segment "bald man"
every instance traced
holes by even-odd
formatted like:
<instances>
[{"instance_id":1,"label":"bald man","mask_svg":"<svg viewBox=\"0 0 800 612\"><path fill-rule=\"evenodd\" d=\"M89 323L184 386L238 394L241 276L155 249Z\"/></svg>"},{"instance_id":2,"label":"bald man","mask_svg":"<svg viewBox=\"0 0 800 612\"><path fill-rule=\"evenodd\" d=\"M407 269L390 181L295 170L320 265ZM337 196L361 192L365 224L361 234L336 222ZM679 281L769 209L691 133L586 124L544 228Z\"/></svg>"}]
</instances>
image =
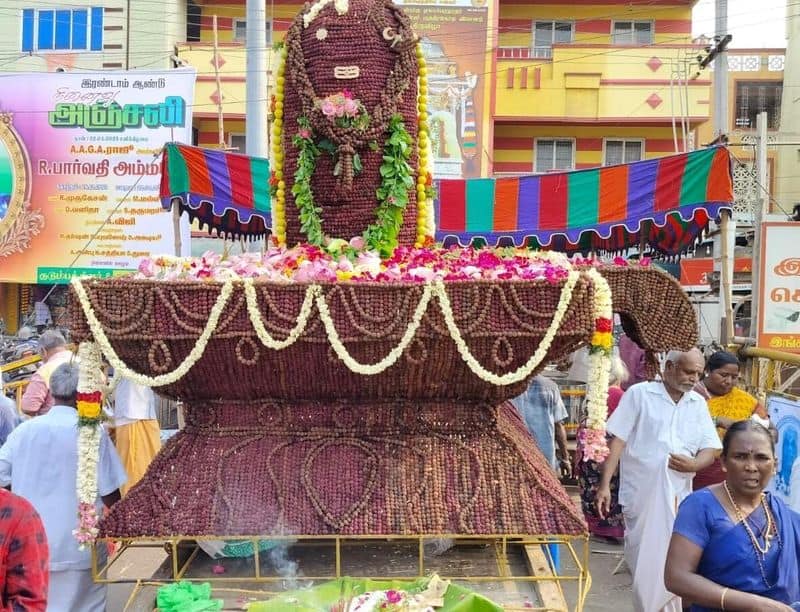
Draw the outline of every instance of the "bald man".
<instances>
[{"instance_id":1,"label":"bald man","mask_svg":"<svg viewBox=\"0 0 800 612\"><path fill-rule=\"evenodd\" d=\"M663 576L666 554L678 505L691 493L694 473L712 463L721 444L704 399L692 389L704 370L704 361L699 349L686 352L672 351L667 356L661 381L643 382L632 386L624 394L617 409L609 419L607 429L613 437L596 498L601 517L609 511L611 479L619 464L621 468L619 498L625 521L625 559L633 577L634 606L637 612L681 612L681 600L665 589Z\"/></svg>"}]
</instances>

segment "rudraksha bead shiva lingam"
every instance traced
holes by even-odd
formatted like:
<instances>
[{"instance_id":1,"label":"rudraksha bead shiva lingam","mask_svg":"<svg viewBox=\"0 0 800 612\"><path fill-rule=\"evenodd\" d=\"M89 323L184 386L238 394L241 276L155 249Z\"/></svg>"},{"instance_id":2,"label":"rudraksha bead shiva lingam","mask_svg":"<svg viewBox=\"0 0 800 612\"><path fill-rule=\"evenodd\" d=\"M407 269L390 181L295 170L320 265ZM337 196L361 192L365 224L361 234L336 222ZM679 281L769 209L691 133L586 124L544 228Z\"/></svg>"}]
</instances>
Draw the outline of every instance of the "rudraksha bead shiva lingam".
<instances>
[{"instance_id":1,"label":"rudraksha bead shiva lingam","mask_svg":"<svg viewBox=\"0 0 800 612\"><path fill-rule=\"evenodd\" d=\"M646 350L658 351L692 345L696 331L695 315L676 282L653 268L572 266L566 259L541 255L542 267L556 273L529 278L461 279L422 282L363 280L276 282L262 278L211 280L127 278L75 281L70 307L73 337L90 360L101 353L118 369L184 405L186 426L166 443L143 479L99 523L100 537L321 535L584 534L587 526L508 400L524 391L530 379L549 362L561 360L584 343L605 359L610 348L612 308L623 316L628 331ZM427 248L431 231L431 193L425 105L427 86L418 41L403 11L386 0L322 0L305 6L288 31L278 76L274 113L273 238L280 246L359 240L388 259L401 249ZM604 414L607 373L598 366L593 409ZM92 386L86 383L83 419L94 422ZM592 424L603 441L603 417Z\"/></svg>"}]
</instances>

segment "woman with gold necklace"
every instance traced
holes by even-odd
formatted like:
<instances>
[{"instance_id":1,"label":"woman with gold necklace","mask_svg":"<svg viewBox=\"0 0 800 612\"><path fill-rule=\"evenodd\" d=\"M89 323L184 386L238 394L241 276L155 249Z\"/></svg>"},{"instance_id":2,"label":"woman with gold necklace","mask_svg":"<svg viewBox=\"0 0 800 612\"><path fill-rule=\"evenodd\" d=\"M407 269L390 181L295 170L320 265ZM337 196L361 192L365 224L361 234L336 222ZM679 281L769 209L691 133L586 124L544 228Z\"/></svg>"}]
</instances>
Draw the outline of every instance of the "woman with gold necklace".
<instances>
[{"instance_id":1,"label":"woman with gold necklace","mask_svg":"<svg viewBox=\"0 0 800 612\"><path fill-rule=\"evenodd\" d=\"M717 351L708 358L703 379L696 385L694 390L706 399L711 416L715 423L721 438L725 436L725 431L735 422L752 418L757 416L762 424L768 424L768 415L763 405L754 397L737 386L740 372L740 365L737 356L727 351ZM694 477L693 486L694 490L722 482L725 477L718 457L712 465L698 472Z\"/></svg>"},{"instance_id":2,"label":"woman with gold necklace","mask_svg":"<svg viewBox=\"0 0 800 612\"><path fill-rule=\"evenodd\" d=\"M716 610L762 612L800 610L800 515L792 511L779 499L764 491L776 468L773 438L768 430L751 419L732 424L726 431L721 458L725 481L694 492L681 504L675 523L665 569L665 582L667 589L683 598L684 606L693 612Z\"/></svg>"}]
</instances>

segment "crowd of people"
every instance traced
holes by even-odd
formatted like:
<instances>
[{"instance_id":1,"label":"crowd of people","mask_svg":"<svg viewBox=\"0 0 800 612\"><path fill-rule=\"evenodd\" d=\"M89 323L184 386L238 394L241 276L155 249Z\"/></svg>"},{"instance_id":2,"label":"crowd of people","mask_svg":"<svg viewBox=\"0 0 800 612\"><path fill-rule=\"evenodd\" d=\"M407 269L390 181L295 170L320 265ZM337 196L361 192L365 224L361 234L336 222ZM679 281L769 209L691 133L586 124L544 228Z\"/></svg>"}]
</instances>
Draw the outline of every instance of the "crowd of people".
<instances>
[{"instance_id":1,"label":"crowd of people","mask_svg":"<svg viewBox=\"0 0 800 612\"><path fill-rule=\"evenodd\" d=\"M579 443L574 466L581 491L581 503L592 536L624 541L624 558L632 576L633 601L636 612L701 612L713 610L766 611L800 610L800 515L766 489L777 470L775 432L761 403L737 386L741 364L733 353L718 350L705 362L699 349L686 352L672 351L666 357L658 381L630 381L640 376L641 354L628 353L628 371L620 358L615 359L608 402L609 455L602 464L583 460ZM566 414L559 400L539 391L549 386L538 377L531 385L533 390L514 400L535 439L555 468L552 435L562 429ZM531 414L546 415L553 425L542 426Z\"/></svg>"},{"instance_id":2,"label":"crowd of people","mask_svg":"<svg viewBox=\"0 0 800 612\"><path fill-rule=\"evenodd\" d=\"M14 402L0 395L0 488L0 520L0 611L99 612L106 610L106 586L93 581L90 548L80 549L72 532L78 527L77 507L78 421L76 402L79 374L77 359L60 332L49 330L40 337L42 364L26 388L20 405L25 417L20 419ZM150 389L122 378L113 393L113 409L108 411L107 426L101 428L100 453L97 467L98 485L97 509L100 514L119 500L142 476L161 446L154 395ZM97 547L101 555L105 548Z\"/></svg>"},{"instance_id":3,"label":"crowd of people","mask_svg":"<svg viewBox=\"0 0 800 612\"><path fill-rule=\"evenodd\" d=\"M579 444L574 462L570 460L565 424L568 415L556 383L540 374L514 403L548 463L558 475L578 477L582 507L593 536L624 540L624 558L632 575L634 606L637 612L729 610L800 610L800 515L766 489L776 471L775 432L761 403L737 386L740 365L735 355L720 350L705 362L699 350L669 352L658 380L644 381L643 356L630 346L624 359L614 358L608 400L609 455L602 464L583 460ZM66 509L78 507L76 489L78 454L76 396L79 372L76 358L59 332L50 330L40 336L42 364L23 394L20 419L14 402L0 395L0 488L0 513L0 610L105 611L106 588L92 580L90 550L79 550L72 532L77 526L77 514ZM114 391L114 407L102 432L98 468L98 513L113 505L141 478L161 445L153 391L123 378Z\"/></svg>"}]
</instances>

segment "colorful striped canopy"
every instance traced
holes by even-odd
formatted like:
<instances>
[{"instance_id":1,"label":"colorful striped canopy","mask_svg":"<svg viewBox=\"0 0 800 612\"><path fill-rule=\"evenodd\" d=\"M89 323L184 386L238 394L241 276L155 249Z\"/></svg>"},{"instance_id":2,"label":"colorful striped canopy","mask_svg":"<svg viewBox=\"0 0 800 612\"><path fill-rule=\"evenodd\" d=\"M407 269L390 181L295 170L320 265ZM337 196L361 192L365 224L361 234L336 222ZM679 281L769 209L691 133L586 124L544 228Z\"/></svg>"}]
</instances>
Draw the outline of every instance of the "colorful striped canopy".
<instances>
[{"instance_id":1,"label":"colorful striped canopy","mask_svg":"<svg viewBox=\"0 0 800 612\"><path fill-rule=\"evenodd\" d=\"M641 237L656 251L672 255L686 250L721 209L732 207L733 191L730 154L725 148L715 147L688 153L628 164L572 172L491 179L438 180L437 221L437 240L456 240L465 245L478 238L492 244L508 242L565 250L592 250L617 251L639 244Z\"/></svg>"},{"instance_id":2,"label":"colorful striped canopy","mask_svg":"<svg viewBox=\"0 0 800 612\"><path fill-rule=\"evenodd\" d=\"M271 224L269 181L270 167L267 159L173 143L168 143L164 149L161 169L162 173L160 193L163 207L169 209L175 203L192 218L199 221L201 228L205 225L223 235L253 237L261 236L267 233Z\"/></svg>"},{"instance_id":3,"label":"colorful striped canopy","mask_svg":"<svg viewBox=\"0 0 800 612\"><path fill-rule=\"evenodd\" d=\"M437 179L438 198L435 202L437 240L459 242L465 245L477 240L495 244L513 243L564 251L620 251L645 242L652 250L672 256L688 249L722 209L731 209L733 198L731 162L727 148L715 147L688 153L623 165L570 172L491 179ZM172 143L165 146L162 162L161 199L167 210L176 202L180 209L221 235L256 237L270 232L269 160Z\"/></svg>"}]
</instances>

